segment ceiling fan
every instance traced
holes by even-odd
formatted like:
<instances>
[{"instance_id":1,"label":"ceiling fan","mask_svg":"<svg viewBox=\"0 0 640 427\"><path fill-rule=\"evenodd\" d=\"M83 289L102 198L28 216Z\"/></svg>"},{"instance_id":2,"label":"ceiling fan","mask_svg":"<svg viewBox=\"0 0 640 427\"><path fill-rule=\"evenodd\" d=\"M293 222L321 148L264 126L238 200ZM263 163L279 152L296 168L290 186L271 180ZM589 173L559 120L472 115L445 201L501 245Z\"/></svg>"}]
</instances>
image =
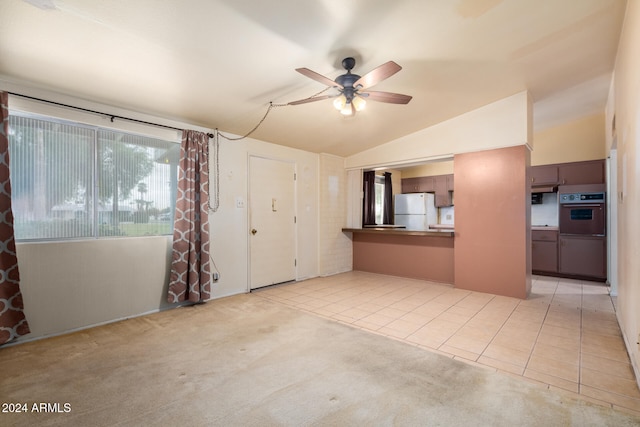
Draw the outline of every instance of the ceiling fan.
<instances>
[{"instance_id":1,"label":"ceiling fan","mask_svg":"<svg viewBox=\"0 0 640 427\"><path fill-rule=\"evenodd\" d=\"M335 108L339 110L343 115L348 116L354 115L356 111L360 111L366 106L366 100L398 104L407 104L412 98L411 96L394 93L368 90L368 88L393 75L403 68L396 63L390 60L362 76L351 73L356 61L351 56L342 60L342 65L347 72L337 77L335 81L328 78L307 68L297 68L296 71L327 86L337 88L338 94L315 96L287 103L292 106L332 98L336 98L333 102Z\"/></svg>"}]
</instances>

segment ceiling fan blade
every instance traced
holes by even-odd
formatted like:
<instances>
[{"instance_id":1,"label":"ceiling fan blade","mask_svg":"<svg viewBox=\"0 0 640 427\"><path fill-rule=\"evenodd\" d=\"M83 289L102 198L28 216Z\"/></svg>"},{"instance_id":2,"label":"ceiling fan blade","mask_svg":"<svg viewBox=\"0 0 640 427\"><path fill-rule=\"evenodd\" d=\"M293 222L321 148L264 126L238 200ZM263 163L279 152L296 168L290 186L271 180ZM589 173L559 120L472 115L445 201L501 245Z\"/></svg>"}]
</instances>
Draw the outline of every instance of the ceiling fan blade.
<instances>
[{"instance_id":1,"label":"ceiling fan blade","mask_svg":"<svg viewBox=\"0 0 640 427\"><path fill-rule=\"evenodd\" d=\"M307 68L297 68L296 71L310 78L328 86L333 87L337 87L341 89L343 88L343 86L332 80L326 77Z\"/></svg>"},{"instance_id":2,"label":"ceiling fan blade","mask_svg":"<svg viewBox=\"0 0 640 427\"><path fill-rule=\"evenodd\" d=\"M403 68L393 61L388 61L364 75L353 84L354 89L359 85L361 85L363 89L370 87L391 76L396 73Z\"/></svg>"},{"instance_id":3,"label":"ceiling fan blade","mask_svg":"<svg viewBox=\"0 0 640 427\"><path fill-rule=\"evenodd\" d=\"M399 104L407 104L412 98L412 96L405 95L401 94L377 91L367 91L365 92L357 92L366 99L381 102Z\"/></svg>"},{"instance_id":4,"label":"ceiling fan blade","mask_svg":"<svg viewBox=\"0 0 640 427\"><path fill-rule=\"evenodd\" d=\"M322 100L334 97L333 95L321 95L323 96L319 96L307 98L295 101L290 102L286 105L298 105Z\"/></svg>"}]
</instances>

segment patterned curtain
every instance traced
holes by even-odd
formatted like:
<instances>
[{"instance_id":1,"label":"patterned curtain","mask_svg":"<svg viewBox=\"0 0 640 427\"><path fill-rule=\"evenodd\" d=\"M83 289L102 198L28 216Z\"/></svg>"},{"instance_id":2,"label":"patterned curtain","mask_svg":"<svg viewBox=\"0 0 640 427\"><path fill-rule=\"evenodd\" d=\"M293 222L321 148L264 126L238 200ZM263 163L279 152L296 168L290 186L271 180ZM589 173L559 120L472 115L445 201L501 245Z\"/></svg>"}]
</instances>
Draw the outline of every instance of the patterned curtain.
<instances>
[{"instance_id":1,"label":"patterned curtain","mask_svg":"<svg viewBox=\"0 0 640 427\"><path fill-rule=\"evenodd\" d=\"M182 137L181 154L178 175L178 189L174 224L172 265L168 295L168 302L173 303L187 300L194 303L210 299L211 295L211 275L209 249L208 196L208 148L209 140L207 134L189 130L185 130Z\"/></svg>"},{"instance_id":2,"label":"patterned curtain","mask_svg":"<svg viewBox=\"0 0 640 427\"><path fill-rule=\"evenodd\" d=\"M8 104L8 94L0 91L0 118L2 122L2 127L0 131L0 345L30 332L29 326L24 314L23 300L19 285L19 270L15 244L11 203L11 192L9 158L8 125L9 121Z\"/></svg>"}]
</instances>

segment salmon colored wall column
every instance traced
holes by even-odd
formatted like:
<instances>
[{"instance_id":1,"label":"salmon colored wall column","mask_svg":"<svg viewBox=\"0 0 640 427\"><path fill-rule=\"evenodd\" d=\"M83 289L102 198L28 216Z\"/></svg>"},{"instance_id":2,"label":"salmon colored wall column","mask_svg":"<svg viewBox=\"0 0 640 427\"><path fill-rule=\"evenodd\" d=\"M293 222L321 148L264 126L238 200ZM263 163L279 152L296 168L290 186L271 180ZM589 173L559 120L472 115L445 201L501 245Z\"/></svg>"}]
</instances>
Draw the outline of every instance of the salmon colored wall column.
<instances>
[{"instance_id":1,"label":"salmon colored wall column","mask_svg":"<svg viewBox=\"0 0 640 427\"><path fill-rule=\"evenodd\" d=\"M531 196L528 175L530 163L530 151L525 145L515 147L454 155L455 189L455 287L470 290L525 299L528 295L531 287L531 237L530 228Z\"/></svg>"}]
</instances>

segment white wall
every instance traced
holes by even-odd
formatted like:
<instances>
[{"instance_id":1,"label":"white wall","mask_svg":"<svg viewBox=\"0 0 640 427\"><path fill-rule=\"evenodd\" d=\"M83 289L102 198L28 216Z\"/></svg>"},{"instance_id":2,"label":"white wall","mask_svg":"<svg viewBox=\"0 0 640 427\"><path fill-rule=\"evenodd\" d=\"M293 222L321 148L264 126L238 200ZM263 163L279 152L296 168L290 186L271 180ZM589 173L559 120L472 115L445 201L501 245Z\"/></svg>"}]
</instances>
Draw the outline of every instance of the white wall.
<instances>
[{"instance_id":1,"label":"white wall","mask_svg":"<svg viewBox=\"0 0 640 427\"><path fill-rule=\"evenodd\" d=\"M351 233L345 233L340 230L347 225L347 174L344 167L344 158L326 154L320 154L320 202L321 206L320 229L320 275L324 276L352 270L352 250Z\"/></svg>"},{"instance_id":2,"label":"white wall","mask_svg":"<svg viewBox=\"0 0 640 427\"><path fill-rule=\"evenodd\" d=\"M452 158L454 154L465 153L527 144L532 148L532 104L528 92L522 92L406 136L346 158L347 169L381 167L393 165L412 164L422 160L432 160L442 158Z\"/></svg>"},{"instance_id":3,"label":"white wall","mask_svg":"<svg viewBox=\"0 0 640 427\"><path fill-rule=\"evenodd\" d=\"M248 191L248 172L249 156L254 155L274 159L291 161L295 163L297 176L296 187L297 245L297 269L296 278L300 280L318 276L318 155L303 151L267 143L248 138L240 141L230 141L219 137L220 149L220 204L218 210L209 214L212 258L220 274L220 280L213 285L213 297L217 298L249 291L249 225L248 221L251 204ZM236 207L239 199L244 201L244 208ZM211 192L214 187L212 181Z\"/></svg>"},{"instance_id":4,"label":"white wall","mask_svg":"<svg viewBox=\"0 0 640 427\"><path fill-rule=\"evenodd\" d=\"M32 333L20 338L20 341L56 334L138 315L169 307L166 299L171 253L171 238L167 236L152 237L37 243L20 243L16 244L21 280L20 285L24 301L25 313Z\"/></svg>"},{"instance_id":5,"label":"white wall","mask_svg":"<svg viewBox=\"0 0 640 427\"><path fill-rule=\"evenodd\" d=\"M614 89L610 94L607 110L607 133L609 149L615 140L617 155L616 164L614 168L617 172L617 195L610 197L611 203L617 203L617 224L618 238L617 251L618 263L617 267L618 279L617 315L629 354L636 373L636 377L640 379L640 351L638 343L640 339L640 255L640 179L640 83L640 57L637 53L640 49L640 2L630 1L627 6L615 67ZM616 130L614 139L612 129L613 115L615 115Z\"/></svg>"},{"instance_id":6,"label":"white wall","mask_svg":"<svg viewBox=\"0 0 640 427\"><path fill-rule=\"evenodd\" d=\"M173 307L166 302L171 254L171 236L111 239L57 242L18 243L17 248L26 315L33 333L22 337L19 342L56 334ZM297 250L297 280L319 276L319 155L248 138L240 141L230 141L220 138L220 205L217 211L210 213L211 256L220 274L220 280L212 286L213 298L248 292L248 212L250 205L248 198L248 159L251 154L295 163L298 178L296 182ZM63 103L167 125L207 131L196 126L143 115L113 107L90 103L55 93L18 87L0 81L0 88ZM22 109L98 125L104 125L139 132L150 128L117 120L114 125L104 117L11 97L10 108L20 105ZM345 254L344 241L335 252L331 247L335 241L324 241L326 255ZM178 133L158 128L151 128L153 136L170 138ZM239 198L244 201L244 207L238 208L236 202ZM339 163L344 174L343 159L338 158L334 161ZM343 179L338 190L344 194ZM344 271L345 266L338 266L334 271ZM334 231L327 225L327 233Z\"/></svg>"},{"instance_id":7,"label":"white wall","mask_svg":"<svg viewBox=\"0 0 640 427\"><path fill-rule=\"evenodd\" d=\"M295 165L297 178L296 183L296 219L297 258L296 279L300 280L318 276L318 154L267 143L248 138L240 141L230 141L220 137L220 205L217 211L209 213L212 257L220 274L220 280L212 286L214 298L236 294L249 291L249 210L251 206L248 184L249 168L249 156L259 156L272 159L292 161ZM244 200L244 208L237 208L237 200Z\"/></svg>"},{"instance_id":8,"label":"white wall","mask_svg":"<svg viewBox=\"0 0 640 427\"><path fill-rule=\"evenodd\" d=\"M531 205L531 225L545 225L557 227L559 225L558 208L558 193L554 192L555 193L543 193L542 198L542 204Z\"/></svg>"}]
</instances>

